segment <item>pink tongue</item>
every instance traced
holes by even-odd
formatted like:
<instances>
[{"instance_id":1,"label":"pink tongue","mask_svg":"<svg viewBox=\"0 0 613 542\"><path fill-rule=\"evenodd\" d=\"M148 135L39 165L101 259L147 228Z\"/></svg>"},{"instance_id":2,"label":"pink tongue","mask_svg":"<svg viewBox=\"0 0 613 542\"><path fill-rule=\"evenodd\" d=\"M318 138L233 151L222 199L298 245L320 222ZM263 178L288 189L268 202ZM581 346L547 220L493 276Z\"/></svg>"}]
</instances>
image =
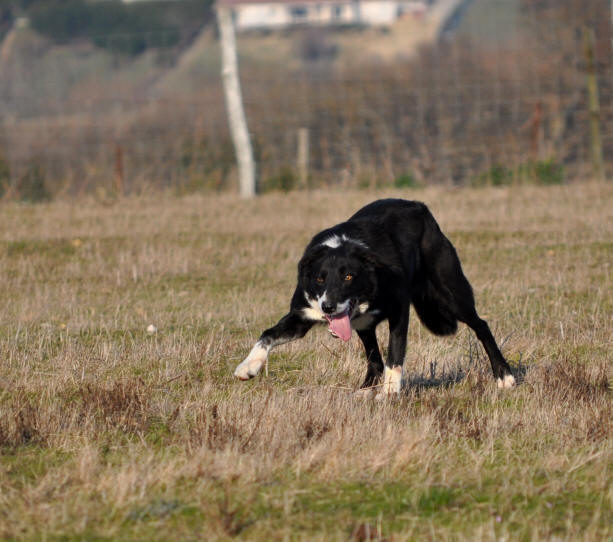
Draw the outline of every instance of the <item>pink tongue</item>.
<instances>
[{"instance_id":1,"label":"pink tongue","mask_svg":"<svg viewBox=\"0 0 613 542\"><path fill-rule=\"evenodd\" d=\"M351 331L350 319L348 313L346 313L341 316L335 317L327 317L329 324L329 330L344 341L349 341L351 337L352 329Z\"/></svg>"}]
</instances>

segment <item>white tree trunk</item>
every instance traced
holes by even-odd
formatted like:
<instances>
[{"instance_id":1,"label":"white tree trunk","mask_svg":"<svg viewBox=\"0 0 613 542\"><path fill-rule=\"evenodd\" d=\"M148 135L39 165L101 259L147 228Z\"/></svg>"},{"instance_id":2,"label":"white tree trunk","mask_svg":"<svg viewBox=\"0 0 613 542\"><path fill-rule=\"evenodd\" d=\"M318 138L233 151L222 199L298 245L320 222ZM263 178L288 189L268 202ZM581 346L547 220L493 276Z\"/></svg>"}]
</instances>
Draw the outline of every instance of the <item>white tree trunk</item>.
<instances>
[{"instance_id":1,"label":"white tree trunk","mask_svg":"<svg viewBox=\"0 0 613 542\"><path fill-rule=\"evenodd\" d=\"M252 148L243 107L238 70L235 35L231 9L219 6L216 11L220 35L222 54L222 76L230 129L238 164L240 195L245 198L249 198L255 196L255 167L253 157Z\"/></svg>"},{"instance_id":2,"label":"white tree trunk","mask_svg":"<svg viewBox=\"0 0 613 542\"><path fill-rule=\"evenodd\" d=\"M308 184L309 151L309 130L305 127L298 128L297 137L297 163L301 188L305 188Z\"/></svg>"}]
</instances>

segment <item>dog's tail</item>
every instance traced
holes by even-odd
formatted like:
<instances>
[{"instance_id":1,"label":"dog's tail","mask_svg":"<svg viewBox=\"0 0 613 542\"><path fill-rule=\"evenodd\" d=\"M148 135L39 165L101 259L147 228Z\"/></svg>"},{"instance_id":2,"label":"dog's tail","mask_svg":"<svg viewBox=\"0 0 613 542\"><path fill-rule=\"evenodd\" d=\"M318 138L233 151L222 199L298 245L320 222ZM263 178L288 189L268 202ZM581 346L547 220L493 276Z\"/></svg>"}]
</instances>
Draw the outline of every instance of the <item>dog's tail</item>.
<instances>
[{"instance_id":1,"label":"dog's tail","mask_svg":"<svg viewBox=\"0 0 613 542\"><path fill-rule=\"evenodd\" d=\"M464 306L474 306L474 299L472 289L462 270L460 262L454 247L440 229L436 221L428 209L424 205L424 229L422 235L420 247L420 287L416 288L412 300L413 305L421 321L429 330L438 335L450 335L457 331L458 314L462 314Z\"/></svg>"}]
</instances>

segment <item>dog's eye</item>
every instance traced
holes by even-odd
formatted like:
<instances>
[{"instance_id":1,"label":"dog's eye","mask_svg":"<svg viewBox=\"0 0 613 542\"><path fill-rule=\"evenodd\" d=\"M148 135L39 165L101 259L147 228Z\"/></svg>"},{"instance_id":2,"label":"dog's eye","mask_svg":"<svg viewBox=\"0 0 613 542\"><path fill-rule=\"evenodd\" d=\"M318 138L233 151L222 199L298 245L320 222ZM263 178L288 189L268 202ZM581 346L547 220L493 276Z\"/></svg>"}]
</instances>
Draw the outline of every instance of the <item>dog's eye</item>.
<instances>
[{"instance_id":1,"label":"dog's eye","mask_svg":"<svg viewBox=\"0 0 613 542\"><path fill-rule=\"evenodd\" d=\"M352 280L353 280L353 275L349 273L345 275L344 279L347 283L348 282Z\"/></svg>"},{"instance_id":2,"label":"dog's eye","mask_svg":"<svg viewBox=\"0 0 613 542\"><path fill-rule=\"evenodd\" d=\"M324 278L322 276L318 276L316 279L316 282L320 284L323 284L324 282Z\"/></svg>"}]
</instances>

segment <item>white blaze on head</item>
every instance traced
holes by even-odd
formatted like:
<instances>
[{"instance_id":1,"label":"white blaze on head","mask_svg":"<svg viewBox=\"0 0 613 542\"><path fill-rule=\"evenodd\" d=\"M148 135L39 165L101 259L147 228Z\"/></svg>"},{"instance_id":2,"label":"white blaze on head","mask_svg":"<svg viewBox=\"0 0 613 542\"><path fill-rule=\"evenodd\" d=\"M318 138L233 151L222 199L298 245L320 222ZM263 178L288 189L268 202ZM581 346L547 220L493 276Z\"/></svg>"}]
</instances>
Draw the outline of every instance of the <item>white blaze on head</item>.
<instances>
[{"instance_id":1,"label":"white blaze on head","mask_svg":"<svg viewBox=\"0 0 613 542\"><path fill-rule=\"evenodd\" d=\"M366 244L359 240L351 238L344 234L343 233L341 236L334 234L321 243L323 245L334 249L340 247L342 243L346 242L355 244L360 246L364 248L368 248Z\"/></svg>"},{"instance_id":2,"label":"white blaze on head","mask_svg":"<svg viewBox=\"0 0 613 542\"><path fill-rule=\"evenodd\" d=\"M325 240L322 244L331 248L338 248L341 244L341 238L337 235L332 235L332 236Z\"/></svg>"}]
</instances>

